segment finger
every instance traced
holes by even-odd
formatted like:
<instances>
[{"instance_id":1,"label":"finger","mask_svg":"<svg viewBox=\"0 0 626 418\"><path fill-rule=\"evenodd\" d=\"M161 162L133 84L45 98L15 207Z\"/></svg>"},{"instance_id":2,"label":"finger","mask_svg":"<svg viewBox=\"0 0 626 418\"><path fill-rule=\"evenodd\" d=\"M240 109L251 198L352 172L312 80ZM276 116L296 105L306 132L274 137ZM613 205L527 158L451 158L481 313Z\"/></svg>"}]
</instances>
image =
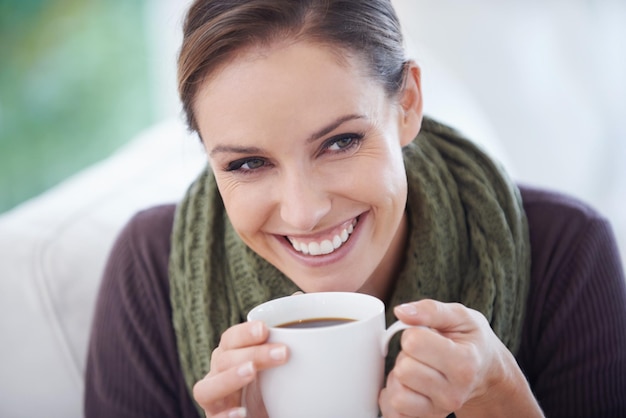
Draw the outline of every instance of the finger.
<instances>
[{"instance_id":1,"label":"finger","mask_svg":"<svg viewBox=\"0 0 626 418\"><path fill-rule=\"evenodd\" d=\"M406 329L401 336L400 341L403 353L422 363L423 363L434 369L438 370L445 375L445 371L450 364L452 359L456 358L459 349L455 341L433 329L420 327Z\"/></svg>"},{"instance_id":2,"label":"finger","mask_svg":"<svg viewBox=\"0 0 626 418\"><path fill-rule=\"evenodd\" d=\"M418 301L400 305L394 308L394 312L399 319L411 325L420 325L438 330L444 332L451 331L462 332L466 332L470 331L476 327L476 322L479 317L485 320L484 316L458 303L445 303L429 299L425 299Z\"/></svg>"},{"instance_id":3,"label":"finger","mask_svg":"<svg viewBox=\"0 0 626 418\"><path fill-rule=\"evenodd\" d=\"M426 394L439 391L447 386L447 378L443 373L427 364L420 361L402 352L396 358L396 363L393 369L395 379L404 386L415 392Z\"/></svg>"},{"instance_id":4,"label":"finger","mask_svg":"<svg viewBox=\"0 0 626 418\"><path fill-rule=\"evenodd\" d=\"M247 362L237 367L234 367L221 373L207 375L205 378L197 382L193 388L193 394L194 398L203 409L209 413L214 414L220 413L227 409L240 406L241 399L233 396L243 389L244 387L255 379L257 372L256 368L252 362Z\"/></svg>"},{"instance_id":5,"label":"finger","mask_svg":"<svg viewBox=\"0 0 626 418\"><path fill-rule=\"evenodd\" d=\"M419 393L413 391L401 384L394 376L394 370L389 374L386 386L381 392L379 398L379 404L382 414L386 418L398 418L424 416L428 416L432 408L432 404L429 398Z\"/></svg>"},{"instance_id":6,"label":"finger","mask_svg":"<svg viewBox=\"0 0 626 418\"><path fill-rule=\"evenodd\" d=\"M211 371L218 373L238 366L247 362L252 362L257 370L263 370L284 364L288 359L288 349L284 344L274 343L236 349L224 350L220 347L213 351L211 361Z\"/></svg>"},{"instance_id":7,"label":"finger","mask_svg":"<svg viewBox=\"0 0 626 418\"><path fill-rule=\"evenodd\" d=\"M422 396L428 399L430 403L429 407L433 410L446 411L453 411L457 406L458 398L455 394L458 392L442 372L403 353L400 353L393 371L393 376L396 381L411 392ZM420 398L416 398L406 397L415 403Z\"/></svg>"},{"instance_id":8,"label":"finger","mask_svg":"<svg viewBox=\"0 0 626 418\"><path fill-rule=\"evenodd\" d=\"M390 417L445 417L455 410L443 404L440 404L427 393L414 391L401 383L396 374L396 368L388 376L387 384L379 396L379 401L381 409L385 418Z\"/></svg>"},{"instance_id":9,"label":"finger","mask_svg":"<svg viewBox=\"0 0 626 418\"><path fill-rule=\"evenodd\" d=\"M405 331L401 338L402 350L398 357L394 371L399 381L404 385L430 398L435 405L443 410L450 411L454 410L465 402L478 376L480 376L483 362L481 351L474 342L468 340L458 343L434 330L427 328L413 328Z\"/></svg>"},{"instance_id":10,"label":"finger","mask_svg":"<svg viewBox=\"0 0 626 418\"><path fill-rule=\"evenodd\" d=\"M464 387L476 379L484 363L482 351L469 334L460 339L452 340L451 333L441 334L434 330L427 328L413 328L405 330L401 338L400 342L402 349L402 354L406 355L440 373L446 380L449 385Z\"/></svg>"},{"instance_id":11,"label":"finger","mask_svg":"<svg viewBox=\"0 0 626 418\"><path fill-rule=\"evenodd\" d=\"M260 321L250 321L235 325L229 328L222 334L219 346L226 350L243 347L247 347L264 343L267 339L269 335L269 331L266 325Z\"/></svg>"}]
</instances>

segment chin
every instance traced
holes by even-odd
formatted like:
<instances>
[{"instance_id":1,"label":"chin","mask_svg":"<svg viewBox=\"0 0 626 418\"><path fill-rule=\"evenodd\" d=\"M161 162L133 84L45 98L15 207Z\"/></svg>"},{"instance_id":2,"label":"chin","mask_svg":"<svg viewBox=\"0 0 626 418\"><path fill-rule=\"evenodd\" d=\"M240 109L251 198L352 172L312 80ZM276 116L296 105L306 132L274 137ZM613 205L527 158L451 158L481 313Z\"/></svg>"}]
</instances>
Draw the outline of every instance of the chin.
<instances>
[{"instance_id":1,"label":"chin","mask_svg":"<svg viewBox=\"0 0 626 418\"><path fill-rule=\"evenodd\" d=\"M302 279L294 283L306 293L324 292L357 292L364 287L364 283L360 281L358 282L346 282L340 278L326 277L322 278L311 278L303 283Z\"/></svg>"}]
</instances>

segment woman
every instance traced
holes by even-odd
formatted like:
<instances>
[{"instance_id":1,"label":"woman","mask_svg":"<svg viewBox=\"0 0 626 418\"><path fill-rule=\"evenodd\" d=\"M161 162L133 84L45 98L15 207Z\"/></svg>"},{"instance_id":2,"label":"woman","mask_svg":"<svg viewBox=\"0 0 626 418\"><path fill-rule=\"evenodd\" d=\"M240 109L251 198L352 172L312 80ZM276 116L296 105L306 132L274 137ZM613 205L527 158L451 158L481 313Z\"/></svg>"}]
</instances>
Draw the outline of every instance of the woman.
<instances>
[{"instance_id":1,"label":"woman","mask_svg":"<svg viewBox=\"0 0 626 418\"><path fill-rule=\"evenodd\" d=\"M390 307L387 317L425 326L405 331L389 352L385 387L378 401L383 417L508 416L623 416L626 412L626 293L623 274L609 223L584 204L556 194L515 186L491 159L456 132L423 116L419 67L404 56L398 20L388 0L281 0L217 1L197 0L188 11L179 63L179 88L190 128L198 133L207 152L209 167L193 184L180 205L158 207L136 215L118 239L105 272L90 345L85 406L87 417L262 417L266 415L256 384L257 372L289 362L289 347L267 343L268 329L261 323L243 321L248 311L259 302L296 292L351 291L376 295Z\"/></svg>"}]
</instances>

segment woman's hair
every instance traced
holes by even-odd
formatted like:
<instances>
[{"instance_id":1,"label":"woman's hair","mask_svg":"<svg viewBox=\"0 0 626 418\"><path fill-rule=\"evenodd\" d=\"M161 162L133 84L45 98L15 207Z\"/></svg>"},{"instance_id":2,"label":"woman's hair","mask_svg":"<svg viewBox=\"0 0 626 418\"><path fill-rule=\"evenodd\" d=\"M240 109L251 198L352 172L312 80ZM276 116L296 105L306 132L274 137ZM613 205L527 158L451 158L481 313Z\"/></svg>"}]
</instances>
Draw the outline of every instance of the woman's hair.
<instances>
[{"instance_id":1,"label":"woman's hair","mask_svg":"<svg viewBox=\"0 0 626 418\"><path fill-rule=\"evenodd\" d=\"M178 88L189 128L198 131L197 121L192 111L197 92L203 82L219 67L233 58L244 49L260 45L268 45L275 41L288 39L313 41L329 47L341 55L352 55L361 59L366 65L370 76L379 81L391 97L398 92L403 82L405 58L400 25L390 0L195 0L188 11L183 30L183 41L178 62Z\"/></svg>"}]
</instances>

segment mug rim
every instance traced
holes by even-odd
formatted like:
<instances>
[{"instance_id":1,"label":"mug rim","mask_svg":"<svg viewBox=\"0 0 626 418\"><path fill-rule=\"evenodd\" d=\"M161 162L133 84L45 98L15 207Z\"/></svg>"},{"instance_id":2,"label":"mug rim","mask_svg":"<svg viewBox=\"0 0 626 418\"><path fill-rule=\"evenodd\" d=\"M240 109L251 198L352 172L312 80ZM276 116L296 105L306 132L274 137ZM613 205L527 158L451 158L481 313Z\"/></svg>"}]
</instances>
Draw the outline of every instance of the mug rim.
<instances>
[{"instance_id":1,"label":"mug rim","mask_svg":"<svg viewBox=\"0 0 626 418\"><path fill-rule=\"evenodd\" d=\"M374 307L365 308L372 310L365 315L362 315L357 318L349 318L349 315L340 316L355 320L348 322L332 326L333 329L341 327L354 326L365 321L373 319L385 311L384 303L377 297L367 294L355 292L313 292L295 295L285 296L269 300L258 305L251 309L247 315L247 321L259 320L266 323L267 326L272 329L277 329L283 332L314 332L326 329L329 327L311 328L282 328L278 325L309 318L288 318L278 324L268 323L268 318L258 318L265 312L271 312L276 310L269 307L277 303L281 304L295 302L298 300L293 298L303 298L307 299L330 298L334 300L347 298L365 300Z\"/></svg>"}]
</instances>

